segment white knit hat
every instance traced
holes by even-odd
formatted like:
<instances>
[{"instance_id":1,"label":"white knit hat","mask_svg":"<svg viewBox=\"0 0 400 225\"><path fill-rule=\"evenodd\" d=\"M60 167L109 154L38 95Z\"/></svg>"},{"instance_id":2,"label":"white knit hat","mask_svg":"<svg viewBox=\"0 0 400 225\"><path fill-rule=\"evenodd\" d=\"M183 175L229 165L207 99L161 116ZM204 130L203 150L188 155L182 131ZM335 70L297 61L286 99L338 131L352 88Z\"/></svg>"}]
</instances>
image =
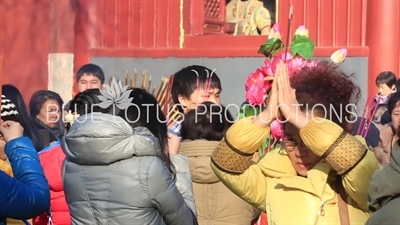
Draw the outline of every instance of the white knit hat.
<instances>
[{"instance_id":1,"label":"white knit hat","mask_svg":"<svg viewBox=\"0 0 400 225\"><path fill-rule=\"evenodd\" d=\"M11 119L12 120L15 120L10 118L19 118L19 114L17 110L16 105L9 100L5 95L1 95L1 119L4 121ZM8 118L10 119L7 119Z\"/></svg>"}]
</instances>

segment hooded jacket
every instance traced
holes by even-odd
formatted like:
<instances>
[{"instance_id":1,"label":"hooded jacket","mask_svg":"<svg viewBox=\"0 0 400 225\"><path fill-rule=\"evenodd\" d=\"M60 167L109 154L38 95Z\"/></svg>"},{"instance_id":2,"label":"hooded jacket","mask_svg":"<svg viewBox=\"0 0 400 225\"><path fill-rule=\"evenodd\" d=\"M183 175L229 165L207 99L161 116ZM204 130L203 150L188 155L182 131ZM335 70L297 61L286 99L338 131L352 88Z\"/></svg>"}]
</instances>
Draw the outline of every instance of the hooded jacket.
<instances>
[{"instance_id":1,"label":"hooded jacket","mask_svg":"<svg viewBox=\"0 0 400 225\"><path fill-rule=\"evenodd\" d=\"M384 166L382 170L378 171L373 175L372 180L369 187L369 206L371 210L375 212L369 219L365 225L375 225L398 224L400 220L400 215L399 211L400 205L400 147L398 141L393 145L393 156L390 160L388 165Z\"/></svg>"},{"instance_id":2,"label":"hooded jacket","mask_svg":"<svg viewBox=\"0 0 400 225\"><path fill-rule=\"evenodd\" d=\"M69 130L62 143L66 159L63 166L63 178L64 190L71 216L72 224L143 224L166 225L188 225L197 224L196 213L193 195L188 161L186 157L179 155L172 155L171 159L176 168L177 175L176 183L161 157L161 151L159 141L147 128L141 127L133 128L122 118L107 114L94 113L79 117Z\"/></svg>"}]
</instances>

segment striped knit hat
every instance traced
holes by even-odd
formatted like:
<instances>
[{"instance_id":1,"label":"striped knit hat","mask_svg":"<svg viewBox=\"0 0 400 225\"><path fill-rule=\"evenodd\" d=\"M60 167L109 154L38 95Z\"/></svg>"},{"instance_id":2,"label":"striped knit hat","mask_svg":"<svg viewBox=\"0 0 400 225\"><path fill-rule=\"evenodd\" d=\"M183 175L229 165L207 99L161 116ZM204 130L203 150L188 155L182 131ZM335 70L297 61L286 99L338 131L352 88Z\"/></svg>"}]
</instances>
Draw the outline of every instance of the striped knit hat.
<instances>
[{"instance_id":1,"label":"striped knit hat","mask_svg":"<svg viewBox=\"0 0 400 225\"><path fill-rule=\"evenodd\" d=\"M20 122L20 117L15 104L10 101L5 95L2 95L1 98L1 119L4 121L10 120L18 122Z\"/></svg>"}]
</instances>

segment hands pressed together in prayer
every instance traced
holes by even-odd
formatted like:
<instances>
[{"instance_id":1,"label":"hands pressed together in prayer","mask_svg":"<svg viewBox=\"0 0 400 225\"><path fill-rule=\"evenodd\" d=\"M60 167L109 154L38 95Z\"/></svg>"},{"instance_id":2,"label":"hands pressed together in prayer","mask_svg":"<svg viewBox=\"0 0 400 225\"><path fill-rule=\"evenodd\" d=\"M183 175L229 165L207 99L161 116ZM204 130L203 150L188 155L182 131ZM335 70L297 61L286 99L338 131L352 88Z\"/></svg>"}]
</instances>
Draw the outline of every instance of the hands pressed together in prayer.
<instances>
[{"instance_id":1,"label":"hands pressed together in prayer","mask_svg":"<svg viewBox=\"0 0 400 225\"><path fill-rule=\"evenodd\" d=\"M295 89L291 88L290 84L288 67L282 60L277 67L272 86L272 89L266 109L258 116L254 118L253 123L261 127L266 127L270 125L275 119L279 119L281 121L287 121L295 126L300 129L306 126L308 122L308 118L306 113L300 111L300 106L296 98L296 94Z\"/></svg>"}]
</instances>

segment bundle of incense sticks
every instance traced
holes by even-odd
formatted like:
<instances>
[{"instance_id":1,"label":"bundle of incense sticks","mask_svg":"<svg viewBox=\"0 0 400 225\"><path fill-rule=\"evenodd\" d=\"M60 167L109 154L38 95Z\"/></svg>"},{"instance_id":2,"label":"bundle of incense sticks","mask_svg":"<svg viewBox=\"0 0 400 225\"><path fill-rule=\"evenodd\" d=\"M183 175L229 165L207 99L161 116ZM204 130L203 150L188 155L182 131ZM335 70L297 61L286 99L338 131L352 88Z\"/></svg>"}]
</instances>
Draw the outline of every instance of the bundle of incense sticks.
<instances>
[{"instance_id":1,"label":"bundle of incense sticks","mask_svg":"<svg viewBox=\"0 0 400 225\"><path fill-rule=\"evenodd\" d=\"M175 121L179 120L181 115L179 113L177 106L173 104L173 102L171 98L171 92L173 81L173 75L172 75L168 78L166 78L162 77L161 83L157 89L156 94L153 93L160 105L161 109L168 120L169 121Z\"/></svg>"},{"instance_id":2,"label":"bundle of incense sticks","mask_svg":"<svg viewBox=\"0 0 400 225\"><path fill-rule=\"evenodd\" d=\"M141 81L142 82L138 81L138 74L136 69L135 69L131 79L128 71L124 71L123 70L125 79L124 80L124 85L128 86L131 88L139 88L144 89L148 92L150 92L150 90L152 82L152 76L150 76L149 77L147 69L142 72L142 77ZM110 81L111 83L111 78Z\"/></svg>"},{"instance_id":3,"label":"bundle of incense sticks","mask_svg":"<svg viewBox=\"0 0 400 225\"><path fill-rule=\"evenodd\" d=\"M365 138L367 135L369 130L375 114L379 104L377 104L373 107L372 107L374 99L374 96L372 95L370 96L369 96L365 105L363 113L361 119L358 129L357 134L360 135Z\"/></svg>"},{"instance_id":4,"label":"bundle of incense sticks","mask_svg":"<svg viewBox=\"0 0 400 225\"><path fill-rule=\"evenodd\" d=\"M170 97L171 93L172 84L173 78L173 74L168 78L162 77L161 82L157 89L154 85L151 91L150 90L152 82L152 76L149 76L146 70L143 71L142 76L141 83L138 79L138 74L136 68L132 75L132 79L128 71L123 71L125 76L124 85L128 86L131 88L140 88L144 89L155 97L161 108L161 109L168 120L175 120L175 121L180 119L180 114L179 114L176 106L173 106L172 98ZM111 84L112 76L109 80L109 84Z\"/></svg>"}]
</instances>

